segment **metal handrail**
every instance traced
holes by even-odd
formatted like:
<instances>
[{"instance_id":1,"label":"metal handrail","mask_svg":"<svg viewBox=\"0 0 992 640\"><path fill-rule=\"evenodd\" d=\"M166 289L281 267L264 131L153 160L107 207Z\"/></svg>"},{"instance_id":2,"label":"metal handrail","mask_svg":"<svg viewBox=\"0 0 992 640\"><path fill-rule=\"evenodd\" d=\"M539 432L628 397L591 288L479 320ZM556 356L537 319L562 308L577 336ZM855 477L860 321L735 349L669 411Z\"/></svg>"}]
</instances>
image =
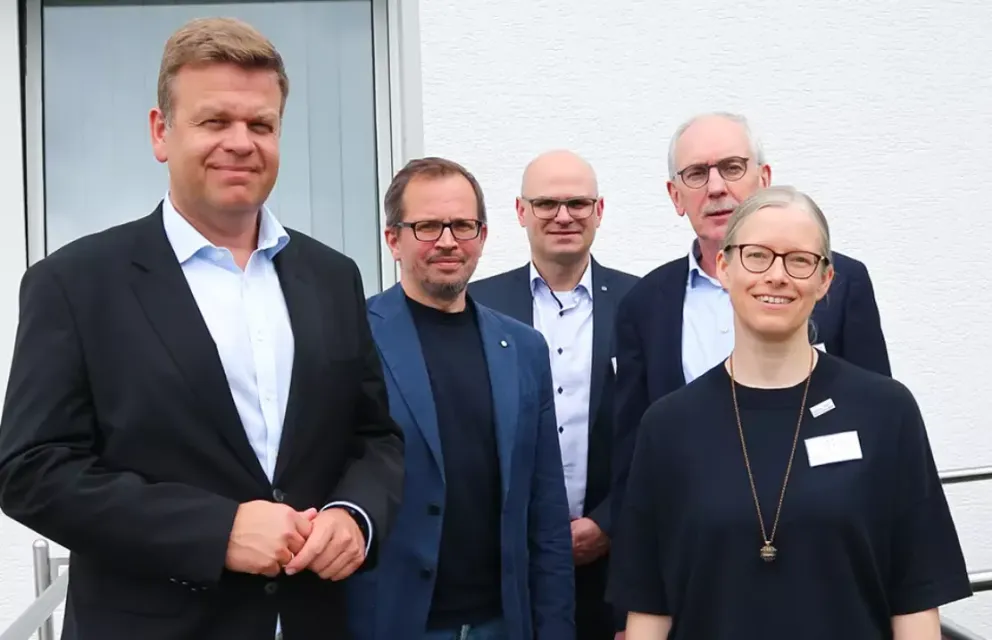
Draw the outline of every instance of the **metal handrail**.
<instances>
[{"instance_id":1,"label":"metal handrail","mask_svg":"<svg viewBox=\"0 0 992 640\"><path fill-rule=\"evenodd\" d=\"M8 629L0 634L0 640L30 640L31 635L37 631L39 640L55 640L54 627L52 617L55 611L66 598L68 583L68 570L60 573L59 568L69 566L69 557L54 557L50 555L48 541L36 540L32 546L36 599L14 622ZM939 472L940 484L947 485L992 480L992 466L950 469ZM947 618L941 618L941 636L946 640L984 640L983 638ZM974 592L992 591L992 570L983 570L968 574Z\"/></svg>"}]
</instances>

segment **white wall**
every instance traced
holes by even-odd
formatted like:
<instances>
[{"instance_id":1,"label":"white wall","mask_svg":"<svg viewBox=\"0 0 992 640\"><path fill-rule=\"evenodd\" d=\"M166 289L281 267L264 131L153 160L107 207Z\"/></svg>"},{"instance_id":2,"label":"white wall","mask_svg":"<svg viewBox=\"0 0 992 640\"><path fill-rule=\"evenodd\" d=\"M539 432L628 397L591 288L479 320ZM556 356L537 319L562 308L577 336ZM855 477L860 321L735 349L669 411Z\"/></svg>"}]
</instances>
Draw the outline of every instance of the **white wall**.
<instances>
[{"instance_id":1,"label":"white wall","mask_svg":"<svg viewBox=\"0 0 992 640\"><path fill-rule=\"evenodd\" d=\"M791 183L811 193L829 216L836 249L866 260L873 276L896 375L913 389L925 413L939 468L992 464L992 428L988 365L992 357L992 336L988 330L992 291L985 285L992 217L988 204L992 150L992 78L985 63L992 55L992 8L986 0L914 0L896 3L758 0L700 0L687 4L641 0L602 0L465 2L461 0L431 0L420 3L425 153L451 156L477 174L488 196L492 229L478 273L486 275L525 263L527 242L512 213L522 168L534 153L564 145L585 154L598 170L606 215L593 251L605 264L639 274L687 252L692 233L686 221L676 216L665 191L667 144L676 124L696 112L717 109L745 112L761 135L773 167L773 183ZM992 567L992 487L991 483L948 490L969 563L975 568ZM992 637L991 593L948 608L946 614Z\"/></svg>"},{"instance_id":2,"label":"white wall","mask_svg":"<svg viewBox=\"0 0 992 640\"><path fill-rule=\"evenodd\" d=\"M992 143L992 78L983 64L992 54L992 43L984 35L992 25L992 8L983 0L864 3L806 0L791 5L777 0L700 0L684 9L651 0L603 0L466 2L459 0L420 0L424 152L449 156L466 164L480 178L488 196L492 226L479 276L523 264L527 254L525 235L514 223L512 207L522 167L536 152L564 145L585 154L598 169L607 214L595 250L601 262L639 274L686 251L691 237L687 222L675 216L664 189L665 155L670 133L682 119L700 110L727 109L745 112L762 135L778 183L791 183L812 193L830 217L836 249L866 260L873 274L896 375L915 391L928 421L940 468L992 464L987 364L992 358L992 343L986 319L992 298L983 276L992 222L986 191ZM0 383L5 383L16 318L16 290L25 263L16 0L0 0L0 224ZM31 601L30 543L34 535L0 517L0 630ZM992 567L992 484L953 488L948 491L971 568ZM982 634L992 636L992 595L980 595L945 612Z\"/></svg>"}]
</instances>

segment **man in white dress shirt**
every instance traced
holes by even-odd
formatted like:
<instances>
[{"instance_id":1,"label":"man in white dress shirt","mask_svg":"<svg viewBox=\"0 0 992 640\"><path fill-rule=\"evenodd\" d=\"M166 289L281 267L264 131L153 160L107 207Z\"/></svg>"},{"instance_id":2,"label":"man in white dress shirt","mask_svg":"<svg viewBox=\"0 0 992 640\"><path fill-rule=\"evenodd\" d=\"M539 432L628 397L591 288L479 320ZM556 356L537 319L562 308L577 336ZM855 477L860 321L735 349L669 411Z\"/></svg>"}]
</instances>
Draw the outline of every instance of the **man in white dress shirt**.
<instances>
[{"instance_id":1,"label":"man in white dress shirt","mask_svg":"<svg viewBox=\"0 0 992 640\"><path fill-rule=\"evenodd\" d=\"M527 166L515 207L520 225L526 229L532 258L526 266L470 284L470 295L478 302L507 314L538 329L549 343L560 445L572 524L573 554L576 565L576 626L578 640L612 639L615 627L613 616L604 598L611 520L609 504L614 372L613 323L617 303L636 282L637 277L601 266L591 257L591 248L603 216L604 204L592 166L570 150L553 150L540 155Z\"/></svg>"}]
</instances>

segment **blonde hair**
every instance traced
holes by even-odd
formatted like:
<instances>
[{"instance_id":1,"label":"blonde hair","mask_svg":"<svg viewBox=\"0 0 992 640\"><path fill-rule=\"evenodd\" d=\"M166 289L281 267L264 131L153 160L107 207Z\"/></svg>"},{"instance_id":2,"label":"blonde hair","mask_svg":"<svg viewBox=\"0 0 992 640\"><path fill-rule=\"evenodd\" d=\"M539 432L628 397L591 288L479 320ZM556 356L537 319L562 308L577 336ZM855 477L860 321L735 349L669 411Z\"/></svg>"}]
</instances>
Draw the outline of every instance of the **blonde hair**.
<instances>
[{"instance_id":1,"label":"blonde hair","mask_svg":"<svg viewBox=\"0 0 992 640\"><path fill-rule=\"evenodd\" d=\"M172 82L183 67L201 67L213 64L231 64L247 69L271 70L277 74L282 96L281 113L289 93L289 83L282 58L272 43L251 25L234 18L215 17L195 19L187 23L174 33L165 44L158 79L158 106L168 124L172 121Z\"/></svg>"},{"instance_id":2,"label":"blonde hair","mask_svg":"<svg viewBox=\"0 0 992 640\"><path fill-rule=\"evenodd\" d=\"M770 207L782 208L796 205L811 215L819 228L821 236L821 252L832 264L830 232L828 223L824 214L811 197L791 186L770 186L759 190L736 207L727 224L723 246L725 257L730 258L728 253L729 247L735 243L736 237L742 224L749 216L762 209Z\"/></svg>"}]
</instances>

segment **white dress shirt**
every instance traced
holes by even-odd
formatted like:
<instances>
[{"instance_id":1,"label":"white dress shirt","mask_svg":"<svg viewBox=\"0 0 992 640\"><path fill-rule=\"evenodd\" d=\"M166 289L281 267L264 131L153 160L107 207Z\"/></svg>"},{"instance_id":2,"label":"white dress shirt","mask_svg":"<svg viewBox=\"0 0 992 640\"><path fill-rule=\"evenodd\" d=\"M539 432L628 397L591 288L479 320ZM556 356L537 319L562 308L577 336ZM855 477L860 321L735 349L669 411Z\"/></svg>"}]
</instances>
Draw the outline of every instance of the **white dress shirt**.
<instances>
[{"instance_id":1,"label":"white dress shirt","mask_svg":"<svg viewBox=\"0 0 992 640\"><path fill-rule=\"evenodd\" d=\"M211 243L177 212L167 193L163 203L163 225L204 321L217 348L235 405L250 444L270 482L273 478L283 429L293 365L295 344L291 322L273 259L290 241L290 236L270 211L262 206L257 246L243 270L237 265L230 250ZM372 523L366 512L357 505L347 502L333 502L322 507L345 506L353 508L365 518L368 534L366 553L371 543Z\"/></svg>"},{"instance_id":2,"label":"white dress shirt","mask_svg":"<svg viewBox=\"0 0 992 640\"><path fill-rule=\"evenodd\" d=\"M590 393L593 343L593 309L591 267L587 267L578 285L570 291L552 291L531 262L530 269L534 327L541 332L549 346L560 446L570 514L573 519L581 518L583 513L587 479Z\"/></svg>"}]
</instances>

